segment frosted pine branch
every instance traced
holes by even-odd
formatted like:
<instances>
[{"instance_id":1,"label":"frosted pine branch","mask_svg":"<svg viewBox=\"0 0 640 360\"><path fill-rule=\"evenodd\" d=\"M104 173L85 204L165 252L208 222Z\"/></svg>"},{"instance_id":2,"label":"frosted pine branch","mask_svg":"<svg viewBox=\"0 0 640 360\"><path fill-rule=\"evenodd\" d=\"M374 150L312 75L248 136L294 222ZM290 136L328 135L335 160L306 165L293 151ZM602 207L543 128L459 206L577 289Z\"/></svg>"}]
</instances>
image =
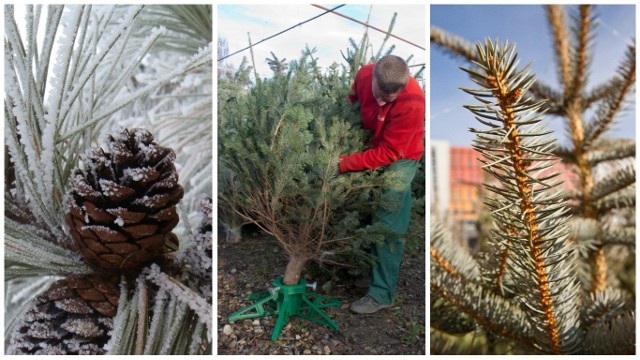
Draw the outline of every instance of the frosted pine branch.
<instances>
[{"instance_id":1,"label":"frosted pine branch","mask_svg":"<svg viewBox=\"0 0 640 360\"><path fill-rule=\"evenodd\" d=\"M168 323L165 328L165 333L166 339L175 339L180 331L180 325L184 319L186 311L189 307L187 305L181 302L173 295L169 300L168 308L173 316L169 317L165 317L164 321ZM164 355L169 354L172 343L170 341L164 340L160 344L161 346L157 354Z\"/></svg>"},{"instance_id":2,"label":"frosted pine branch","mask_svg":"<svg viewBox=\"0 0 640 360\"><path fill-rule=\"evenodd\" d=\"M49 111L44 117L44 128L41 139L42 145L41 171L43 172L43 179L42 184L44 188L40 194L47 207L51 208L55 208L54 196L55 192L54 182L55 165L58 161L55 146L55 136L61 120L60 113L60 106L66 91L65 87L67 78L67 73L70 67L69 64L72 54L82 13L84 9L83 7L74 7L71 14L68 17L70 21L65 28L60 38L56 61L53 68L53 73L51 79L51 88L49 92L49 98L47 102Z\"/></svg>"},{"instance_id":3,"label":"frosted pine branch","mask_svg":"<svg viewBox=\"0 0 640 360\"><path fill-rule=\"evenodd\" d=\"M161 288L166 290L179 300L189 306L199 317L201 322L205 323L210 332L212 329L212 323L211 304L207 303L205 299L175 279L162 272L156 264L152 264L149 269L149 275L146 277Z\"/></svg>"},{"instance_id":4,"label":"frosted pine branch","mask_svg":"<svg viewBox=\"0 0 640 360\"><path fill-rule=\"evenodd\" d=\"M111 39L106 43L107 48L95 56L91 58L86 70L80 75L72 92L68 97L62 107L63 115L67 116L72 105L76 100L78 96L86 91L85 86L91 79L95 79L101 64L107 62L107 71L103 70L99 76L104 77L110 76L117 70L116 79L98 84L99 88L95 94L91 91L91 97L96 103L95 109L101 108L108 104L112 103L120 92L119 90L125 87L125 83L138 65L142 57L147 54L149 50L157 40L164 32L157 29L150 34L143 45L139 47L135 54L123 58L123 52L127 45L127 42L117 42L118 39L123 38L128 39L131 31L131 24L135 19L128 16L122 21L120 32L115 33ZM106 59L107 55L115 52L112 58ZM88 118L93 111L90 111L84 118ZM130 16L139 16L139 11Z\"/></svg>"},{"instance_id":5,"label":"frosted pine branch","mask_svg":"<svg viewBox=\"0 0 640 360\"><path fill-rule=\"evenodd\" d=\"M5 219L5 256L8 266L5 270L5 276L11 277L20 275L20 271L13 272L12 267L35 267L40 273L47 274L66 273L87 274L93 271L82 261L78 254L53 243L48 238L42 237L38 234L39 230L31 226L17 223L10 219Z\"/></svg>"},{"instance_id":6,"label":"frosted pine branch","mask_svg":"<svg viewBox=\"0 0 640 360\"><path fill-rule=\"evenodd\" d=\"M149 354L153 353L152 349L155 349L162 340L163 329L165 323L164 318L166 303L168 299L168 295L165 289L160 288L155 297L153 308L153 316L150 323L147 340L145 346L144 353Z\"/></svg>"},{"instance_id":7,"label":"frosted pine branch","mask_svg":"<svg viewBox=\"0 0 640 360\"><path fill-rule=\"evenodd\" d=\"M113 326L112 330L109 334L111 337L109 341L104 348L107 352L107 354L118 354L123 346L122 334L126 334L127 320L131 317L129 313L131 308L131 303L128 298L128 287L127 282L123 279L120 283L120 297L118 303L117 315L113 319Z\"/></svg>"},{"instance_id":8,"label":"frosted pine branch","mask_svg":"<svg viewBox=\"0 0 640 360\"><path fill-rule=\"evenodd\" d=\"M92 118L85 123L71 130L66 134L61 136L58 141L61 142L70 138L80 132L94 125L112 115L112 114L138 99L147 94L156 88L192 70L211 62L212 61L211 48L210 46L204 49L203 49L184 65L166 75L160 79L137 91L132 94L125 99L121 100Z\"/></svg>"}]
</instances>

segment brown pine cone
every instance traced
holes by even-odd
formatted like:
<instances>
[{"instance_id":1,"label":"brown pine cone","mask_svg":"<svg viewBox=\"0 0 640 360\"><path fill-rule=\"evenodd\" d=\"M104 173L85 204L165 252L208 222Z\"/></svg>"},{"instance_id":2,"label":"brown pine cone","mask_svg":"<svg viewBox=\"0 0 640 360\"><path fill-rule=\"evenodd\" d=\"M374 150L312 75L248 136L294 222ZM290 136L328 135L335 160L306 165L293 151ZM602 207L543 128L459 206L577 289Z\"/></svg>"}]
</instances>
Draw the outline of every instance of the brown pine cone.
<instances>
[{"instance_id":1,"label":"brown pine cone","mask_svg":"<svg viewBox=\"0 0 640 360\"><path fill-rule=\"evenodd\" d=\"M113 327L113 318L116 314L119 296L118 278L114 277L107 280L91 275L86 276L72 275L64 279L56 281L49 289L35 298L23 319L14 332L11 339L11 351L17 354L54 354L67 355L84 354L97 355L105 353L104 346L110 339L109 333Z\"/></svg>"},{"instance_id":2,"label":"brown pine cone","mask_svg":"<svg viewBox=\"0 0 640 360\"><path fill-rule=\"evenodd\" d=\"M153 136L144 129L124 129L108 136L108 153L99 147L92 148L85 157L85 170L77 170L73 173L66 220L75 243L88 262L106 269L139 267L164 251L166 242L177 242L177 238L171 231L177 224L179 220L175 205L182 199L183 189L178 183L178 175L174 166L175 154L171 149L160 146L153 141Z\"/></svg>"}]
</instances>

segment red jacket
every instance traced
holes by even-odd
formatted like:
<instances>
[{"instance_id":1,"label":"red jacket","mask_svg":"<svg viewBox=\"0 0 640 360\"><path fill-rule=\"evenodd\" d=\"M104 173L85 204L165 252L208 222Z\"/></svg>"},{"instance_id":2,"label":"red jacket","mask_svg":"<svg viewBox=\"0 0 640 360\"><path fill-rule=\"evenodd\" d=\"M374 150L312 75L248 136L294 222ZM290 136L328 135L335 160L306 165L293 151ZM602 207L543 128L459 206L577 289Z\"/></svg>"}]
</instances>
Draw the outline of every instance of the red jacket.
<instances>
[{"instance_id":1,"label":"red jacket","mask_svg":"<svg viewBox=\"0 0 640 360\"><path fill-rule=\"evenodd\" d=\"M341 156L339 166L341 172L358 171L388 165L398 160L403 159L419 160L424 152L425 94L414 78L410 77L408 84L395 100L380 107L373 94L372 89L373 63L362 67L357 74L348 99L352 102L359 101L361 117L364 128L371 131L373 136L369 143L369 148L357 153Z\"/></svg>"}]
</instances>

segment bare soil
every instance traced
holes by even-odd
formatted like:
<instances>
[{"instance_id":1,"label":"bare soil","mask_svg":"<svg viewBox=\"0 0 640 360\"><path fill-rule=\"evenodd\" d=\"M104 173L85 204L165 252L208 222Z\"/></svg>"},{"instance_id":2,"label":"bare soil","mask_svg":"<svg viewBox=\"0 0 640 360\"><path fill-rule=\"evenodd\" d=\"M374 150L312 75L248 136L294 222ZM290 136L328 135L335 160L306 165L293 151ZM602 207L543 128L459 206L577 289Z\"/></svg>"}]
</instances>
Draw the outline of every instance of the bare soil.
<instances>
[{"instance_id":1,"label":"bare soil","mask_svg":"<svg viewBox=\"0 0 640 360\"><path fill-rule=\"evenodd\" d=\"M229 315L253 303L246 297L251 293L266 290L276 278L283 273L287 261L284 254L272 239L255 230L243 231L243 238L240 243L232 244L224 241L224 234L219 234L218 251L218 354L242 354L246 355L261 354L387 354L420 355L425 354L425 271L424 222L413 221L401 268L398 296L394 306L369 315L352 314L347 307L366 294L366 290L354 286L354 278L336 270L331 275L326 271L311 270L306 272L305 277L310 282L318 281L317 293L342 301L342 307L325 308L326 313L340 326L337 331L298 317L291 317L276 342L270 341L276 318L270 317L232 321L227 320Z\"/></svg>"}]
</instances>

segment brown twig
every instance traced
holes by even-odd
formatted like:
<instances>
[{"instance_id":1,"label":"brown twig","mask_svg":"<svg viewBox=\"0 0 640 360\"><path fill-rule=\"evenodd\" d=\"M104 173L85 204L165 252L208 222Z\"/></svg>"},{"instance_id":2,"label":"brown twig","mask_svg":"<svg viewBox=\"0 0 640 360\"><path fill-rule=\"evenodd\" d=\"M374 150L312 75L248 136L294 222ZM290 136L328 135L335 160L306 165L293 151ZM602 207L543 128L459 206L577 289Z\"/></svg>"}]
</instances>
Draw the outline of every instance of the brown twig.
<instances>
[{"instance_id":1,"label":"brown twig","mask_svg":"<svg viewBox=\"0 0 640 360\"><path fill-rule=\"evenodd\" d=\"M275 144L275 139L278 133L280 127L284 119L286 112L283 112L283 113L278 122L274 131L274 133L272 137L270 146L270 150L273 150L274 142Z\"/></svg>"},{"instance_id":2,"label":"brown twig","mask_svg":"<svg viewBox=\"0 0 640 360\"><path fill-rule=\"evenodd\" d=\"M140 289L138 301L138 318L136 340L134 355L142 355L144 352L144 348L146 337L147 320L148 312L148 290L143 279L140 283Z\"/></svg>"}]
</instances>

